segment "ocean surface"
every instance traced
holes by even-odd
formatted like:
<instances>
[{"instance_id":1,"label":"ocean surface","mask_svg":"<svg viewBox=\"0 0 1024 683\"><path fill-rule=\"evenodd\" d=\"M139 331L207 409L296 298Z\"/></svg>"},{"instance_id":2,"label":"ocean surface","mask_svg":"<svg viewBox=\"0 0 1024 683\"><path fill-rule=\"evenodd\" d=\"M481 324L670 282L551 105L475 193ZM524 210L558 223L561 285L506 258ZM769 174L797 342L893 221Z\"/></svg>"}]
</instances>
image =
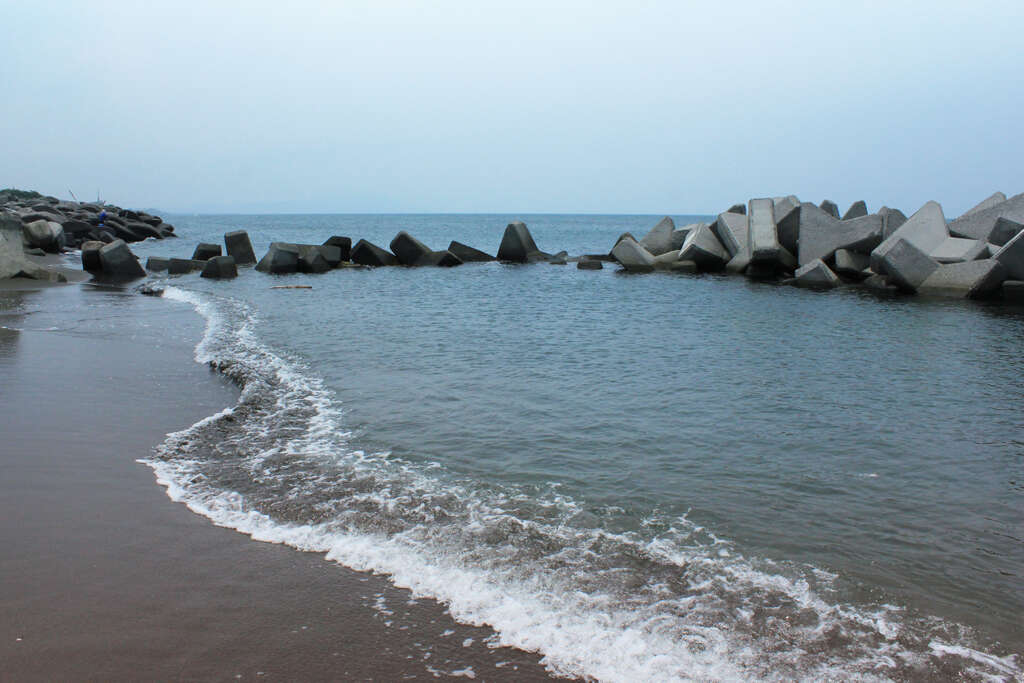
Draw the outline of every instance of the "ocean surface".
<instances>
[{"instance_id":1,"label":"ocean surface","mask_svg":"<svg viewBox=\"0 0 1024 683\"><path fill-rule=\"evenodd\" d=\"M347 269L319 275L268 276L245 268L236 281L160 277L166 306L192 306L207 322L194 358L218 369L242 388L240 402L168 438L147 462L171 497L214 522L264 540L327 553L328 560L388 575L394 583L445 602L459 621L493 626L497 642L540 652L552 673L605 680L1022 680L1024 662L1024 310L999 304L880 296L854 290L819 293L727 276L580 271L573 266L486 263L447 269ZM248 229L258 256L273 240L321 243L333 234L368 239L384 247L403 228L437 250L456 239L494 254L509 220L524 219L541 249L575 254L607 252L622 231L643 235L660 216L476 215L168 216L182 239L133 245L136 254L188 257L198 241L220 242L226 230ZM309 284L310 290L270 289L279 284ZM701 217L675 216L678 226Z\"/></svg>"}]
</instances>

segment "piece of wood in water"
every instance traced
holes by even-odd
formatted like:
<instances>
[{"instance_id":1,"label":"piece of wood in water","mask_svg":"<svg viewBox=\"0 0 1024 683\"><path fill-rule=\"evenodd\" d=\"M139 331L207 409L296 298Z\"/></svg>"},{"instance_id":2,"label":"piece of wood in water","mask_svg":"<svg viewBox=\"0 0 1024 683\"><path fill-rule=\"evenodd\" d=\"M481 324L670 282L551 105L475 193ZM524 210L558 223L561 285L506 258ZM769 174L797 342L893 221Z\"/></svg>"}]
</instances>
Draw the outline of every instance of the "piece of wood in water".
<instances>
[{"instance_id":1,"label":"piece of wood in water","mask_svg":"<svg viewBox=\"0 0 1024 683\"><path fill-rule=\"evenodd\" d=\"M273 286L269 289L312 289L312 285L280 285L278 286Z\"/></svg>"}]
</instances>

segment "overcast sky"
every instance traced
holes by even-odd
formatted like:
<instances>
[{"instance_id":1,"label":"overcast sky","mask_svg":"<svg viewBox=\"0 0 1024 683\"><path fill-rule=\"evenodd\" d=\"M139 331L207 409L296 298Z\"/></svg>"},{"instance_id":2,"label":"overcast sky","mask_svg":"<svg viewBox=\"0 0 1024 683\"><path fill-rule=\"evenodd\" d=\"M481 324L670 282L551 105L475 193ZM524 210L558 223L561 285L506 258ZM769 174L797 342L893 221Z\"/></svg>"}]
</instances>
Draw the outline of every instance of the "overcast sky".
<instances>
[{"instance_id":1,"label":"overcast sky","mask_svg":"<svg viewBox=\"0 0 1024 683\"><path fill-rule=\"evenodd\" d=\"M863 197L873 210L884 203L911 212L928 199L940 200L951 217L998 189L1012 195L1024 190L1024 2L786 2L626 2L346 1L328 2L0 2L0 131L0 185L34 189L62 197L102 198L121 205L187 211L715 213L747 198L793 193L810 202L832 197L843 206Z\"/></svg>"}]
</instances>

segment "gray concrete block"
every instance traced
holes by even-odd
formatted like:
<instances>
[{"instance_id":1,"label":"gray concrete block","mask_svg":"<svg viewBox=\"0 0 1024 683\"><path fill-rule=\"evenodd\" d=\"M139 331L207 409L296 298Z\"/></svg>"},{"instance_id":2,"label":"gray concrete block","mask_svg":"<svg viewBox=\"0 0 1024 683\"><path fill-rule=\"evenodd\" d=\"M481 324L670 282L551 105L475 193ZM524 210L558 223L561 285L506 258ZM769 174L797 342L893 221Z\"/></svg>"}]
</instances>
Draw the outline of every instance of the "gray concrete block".
<instances>
[{"instance_id":1,"label":"gray concrete block","mask_svg":"<svg viewBox=\"0 0 1024 683\"><path fill-rule=\"evenodd\" d=\"M950 236L946 226L946 222L941 207L937 202L929 201L915 213L897 230L874 249L871 254L871 268L878 274L889 274L884 271L885 254L900 240L904 240L926 254L930 253L941 246Z\"/></svg>"},{"instance_id":2,"label":"gray concrete block","mask_svg":"<svg viewBox=\"0 0 1024 683\"><path fill-rule=\"evenodd\" d=\"M779 241L774 215L774 205L773 200L764 198L750 200L748 207L749 225L748 239L750 259L750 266L783 269L792 268L795 264L792 255L784 249Z\"/></svg>"},{"instance_id":3,"label":"gray concrete block","mask_svg":"<svg viewBox=\"0 0 1024 683\"><path fill-rule=\"evenodd\" d=\"M729 254L708 225L702 225L690 232L680 252L678 260L695 262L701 270L719 270L729 261Z\"/></svg>"},{"instance_id":4,"label":"gray concrete block","mask_svg":"<svg viewBox=\"0 0 1024 683\"><path fill-rule=\"evenodd\" d=\"M730 207L727 211L727 213L731 213L743 215L746 215L746 204L738 203Z\"/></svg>"},{"instance_id":5,"label":"gray concrete block","mask_svg":"<svg viewBox=\"0 0 1024 683\"><path fill-rule=\"evenodd\" d=\"M820 259L815 260L797 269L794 275L795 284L800 287L826 289L834 288L839 286L841 282L837 275Z\"/></svg>"},{"instance_id":6,"label":"gray concrete block","mask_svg":"<svg viewBox=\"0 0 1024 683\"><path fill-rule=\"evenodd\" d=\"M833 201L826 199L821 202L819 208L834 218L839 219L840 215L838 205Z\"/></svg>"},{"instance_id":7,"label":"gray concrete block","mask_svg":"<svg viewBox=\"0 0 1024 683\"><path fill-rule=\"evenodd\" d=\"M888 207L882 207L878 212L883 221L883 240L889 237L907 221L907 218L903 212L898 209L892 209Z\"/></svg>"},{"instance_id":8,"label":"gray concrete block","mask_svg":"<svg viewBox=\"0 0 1024 683\"><path fill-rule=\"evenodd\" d=\"M1005 268L1007 272L1007 278L1014 280L1024 280L1024 232L1021 232L1005 244L993 255L993 259L1001 263Z\"/></svg>"},{"instance_id":9,"label":"gray concrete block","mask_svg":"<svg viewBox=\"0 0 1024 683\"><path fill-rule=\"evenodd\" d=\"M627 272L651 272L654 268L654 256L632 238L626 238L619 241L612 250L612 255Z\"/></svg>"},{"instance_id":10,"label":"gray concrete block","mask_svg":"<svg viewBox=\"0 0 1024 683\"><path fill-rule=\"evenodd\" d=\"M1004 245L1022 231L1024 231L1024 224L1001 217L996 220L994 228L988 239L989 243L1000 246Z\"/></svg>"},{"instance_id":11,"label":"gray concrete block","mask_svg":"<svg viewBox=\"0 0 1024 683\"><path fill-rule=\"evenodd\" d=\"M838 220L826 212L810 203L804 203L801 207L800 217L798 261L801 265L806 265L816 259L826 260L838 249L845 249L868 252L882 241L883 220L879 214L873 214L845 221Z\"/></svg>"},{"instance_id":12,"label":"gray concrete block","mask_svg":"<svg viewBox=\"0 0 1024 683\"><path fill-rule=\"evenodd\" d=\"M205 265L206 261L196 261L191 259L171 258L168 263L168 267L167 271L169 275L176 275L187 274L197 270L201 270Z\"/></svg>"},{"instance_id":13,"label":"gray concrete block","mask_svg":"<svg viewBox=\"0 0 1024 683\"><path fill-rule=\"evenodd\" d=\"M451 241L447 250L458 258L464 263L471 262L487 262L496 261L495 257L482 251L456 241Z\"/></svg>"},{"instance_id":14,"label":"gray concrete block","mask_svg":"<svg viewBox=\"0 0 1024 683\"><path fill-rule=\"evenodd\" d=\"M868 215L866 203L862 200L858 200L851 205L842 217L844 221L865 216Z\"/></svg>"},{"instance_id":15,"label":"gray concrete block","mask_svg":"<svg viewBox=\"0 0 1024 683\"><path fill-rule=\"evenodd\" d=\"M294 273L298 271L299 250L297 245L287 243L275 242L270 245L268 251L255 267L257 271L273 274L283 274Z\"/></svg>"},{"instance_id":16,"label":"gray concrete block","mask_svg":"<svg viewBox=\"0 0 1024 683\"><path fill-rule=\"evenodd\" d=\"M446 250L434 251L420 259L415 265L420 266L445 267L455 267L463 264L463 261L450 251ZM559 262L565 264L564 259Z\"/></svg>"},{"instance_id":17,"label":"gray concrete block","mask_svg":"<svg viewBox=\"0 0 1024 683\"><path fill-rule=\"evenodd\" d=\"M795 196L790 196L776 203L775 213L778 236L780 244L792 254L798 254L799 232L801 205Z\"/></svg>"},{"instance_id":18,"label":"gray concrete block","mask_svg":"<svg viewBox=\"0 0 1024 683\"><path fill-rule=\"evenodd\" d=\"M339 248L340 252L340 262L350 261L351 255L351 249L352 245L351 238L344 236L332 236L324 242L324 246L335 246Z\"/></svg>"},{"instance_id":19,"label":"gray concrete block","mask_svg":"<svg viewBox=\"0 0 1024 683\"><path fill-rule=\"evenodd\" d=\"M1003 192L997 191L971 208L964 212L961 217L966 216L984 211L994 207L1006 201L1007 197Z\"/></svg>"},{"instance_id":20,"label":"gray concrete block","mask_svg":"<svg viewBox=\"0 0 1024 683\"><path fill-rule=\"evenodd\" d=\"M154 256L147 259L146 270L153 272L164 272L168 271L170 259L168 258Z\"/></svg>"},{"instance_id":21,"label":"gray concrete block","mask_svg":"<svg viewBox=\"0 0 1024 683\"><path fill-rule=\"evenodd\" d=\"M93 273L101 272L102 266L99 255L100 250L105 244L99 241L86 241L81 246L81 257L83 270Z\"/></svg>"},{"instance_id":22,"label":"gray concrete block","mask_svg":"<svg viewBox=\"0 0 1024 683\"><path fill-rule=\"evenodd\" d=\"M731 258L741 253L748 254L749 244L749 225L748 218L745 213L728 212L719 214L717 221L710 227L721 244L727 251Z\"/></svg>"},{"instance_id":23,"label":"gray concrete block","mask_svg":"<svg viewBox=\"0 0 1024 683\"><path fill-rule=\"evenodd\" d=\"M697 264L692 261L684 260L677 260L668 265L667 271L679 273L697 273L699 270Z\"/></svg>"},{"instance_id":24,"label":"gray concrete block","mask_svg":"<svg viewBox=\"0 0 1024 683\"><path fill-rule=\"evenodd\" d=\"M577 262L577 269L584 270L599 270L603 269L603 265L601 261L584 257Z\"/></svg>"},{"instance_id":25,"label":"gray concrete block","mask_svg":"<svg viewBox=\"0 0 1024 683\"><path fill-rule=\"evenodd\" d=\"M204 278L213 279L230 279L238 276L237 266L233 257L229 255L212 257L206 261L200 276Z\"/></svg>"},{"instance_id":26,"label":"gray concrete block","mask_svg":"<svg viewBox=\"0 0 1024 683\"><path fill-rule=\"evenodd\" d=\"M749 265L749 254L745 253L740 253L731 258L726 264L725 269L728 272L735 274L740 274L744 273Z\"/></svg>"},{"instance_id":27,"label":"gray concrete block","mask_svg":"<svg viewBox=\"0 0 1024 683\"><path fill-rule=\"evenodd\" d=\"M360 239L353 247L351 253L351 259L355 264L370 266L387 266L398 265L398 260L394 255L380 247L364 239Z\"/></svg>"},{"instance_id":28,"label":"gray concrete block","mask_svg":"<svg viewBox=\"0 0 1024 683\"><path fill-rule=\"evenodd\" d=\"M870 255L844 249L838 249L835 253L835 272L841 276L853 279L863 279L868 276L864 271L868 270L870 263Z\"/></svg>"},{"instance_id":29,"label":"gray concrete block","mask_svg":"<svg viewBox=\"0 0 1024 683\"><path fill-rule=\"evenodd\" d=\"M897 238L893 244L887 249L882 259L883 269L890 282L904 291L913 292L939 267L938 263L924 252L905 239Z\"/></svg>"},{"instance_id":30,"label":"gray concrete block","mask_svg":"<svg viewBox=\"0 0 1024 683\"><path fill-rule=\"evenodd\" d=\"M988 254L988 247L986 241L949 237L929 255L941 264L949 264L976 260Z\"/></svg>"},{"instance_id":31,"label":"gray concrete block","mask_svg":"<svg viewBox=\"0 0 1024 683\"><path fill-rule=\"evenodd\" d=\"M1024 194L1019 194L993 206L959 217L949 225L949 231L953 236L990 241L997 219L1004 218L1019 223L1024 222Z\"/></svg>"},{"instance_id":32,"label":"gray concrete block","mask_svg":"<svg viewBox=\"0 0 1024 683\"><path fill-rule=\"evenodd\" d=\"M205 261L216 256L220 256L222 252L221 248L219 244L205 243L199 243L195 249L192 258L194 260Z\"/></svg>"},{"instance_id":33,"label":"gray concrete block","mask_svg":"<svg viewBox=\"0 0 1024 683\"><path fill-rule=\"evenodd\" d=\"M648 252L655 256L661 255L672 250L672 234L675 229L674 221L669 217L666 216L659 221L644 237L639 240L639 244L645 248Z\"/></svg>"},{"instance_id":34,"label":"gray concrete block","mask_svg":"<svg viewBox=\"0 0 1024 683\"><path fill-rule=\"evenodd\" d=\"M102 247L99 252L100 261L102 266L102 277L112 279L125 280L146 277L145 271L127 245L123 240L117 240Z\"/></svg>"},{"instance_id":35,"label":"gray concrete block","mask_svg":"<svg viewBox=\"0 0 1024 683\"><path fill-rule=\"evenodd\" d=\"M654 265L655 269L664 270L669 270L674 262L679 261L680 251L682 250L673 250L654 257Z\"/></svg>"},{"instance_id":36,"label":"gray concrete block","mask_svg":"<svg viewBox=\"0 0 1024 683\"><path fill-rule=\"evenodd\" d=\"M1006 277L1006 269L995 259L985 259L972 261L941 265L919 286L918 291L922 293L951 296L975 298L991 294L1000 288Z\"/></svg>"},{"instance_id":37,"label":"gray concrete block","mask_svg":"<svg viewBox=\"0 0 1024 683\"><path fill-rule=\"evenodd\" d=\"M671 244L672 250L677 250L681 249L689 233L701 226L706 226L709 224L703 223L694 223L676 229L672 232L671 239Z\"/></svg>"},{"instance_id":38,"label":"gray concrete block","mask_svg":"<svg viewBox=\"0 0 1024 683\"><path fill-rule=\"evenodd\" d=\"M507 225L497 255L498 260L511 262L526 263L539 260L538 255L542 255L526 225L520 221L516 221Z\"/></svg>"},{"instance_id":39,"label":"gray concrete block","mask_svg":"<svg viewBox=\"0 0 1024 683\"><path fill-rule=\"evenodd\" d=\"M225 248L226 254L232 257L237 265L248 264L253 264L257 262L250 239L246 231L242 230L227 232L224 236Z\"/></svg>"},{"instance_id":40,"label":"gray concrete block","mask_svg":"<svg viewBox=\"0 0 1024 683\"><path fill-rule=\"evenodd\" d=\"M398 260L400 264L407 266L413 266L432 253L432 250L426 245L405 231L400 231L390 243L390 250Z\"/></svg>"}]
</instances>

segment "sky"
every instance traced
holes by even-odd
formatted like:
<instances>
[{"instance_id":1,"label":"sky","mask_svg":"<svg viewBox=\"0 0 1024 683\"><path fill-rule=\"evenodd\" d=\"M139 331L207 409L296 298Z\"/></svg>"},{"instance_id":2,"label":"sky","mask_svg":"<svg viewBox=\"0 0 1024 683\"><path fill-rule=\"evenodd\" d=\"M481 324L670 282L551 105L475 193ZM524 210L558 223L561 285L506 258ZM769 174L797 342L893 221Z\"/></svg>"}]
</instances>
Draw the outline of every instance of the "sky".
<instances>
[{"instance_id":1,"label":"sky","mask_svg":"<svg viewBox=\"0 0 1024 683\"><path fill-rule=\"evenodd\" d=\"M1024 191L1024 1L1008 2L627 2L347 1L329 2L61 2L0 0L0 186L34 189L63 198L102 199L124 206L180 212L419 212L714 214L748 198L795 194L806 202L832 198L843 208L858 199L911 212L935 198L952 218L998 189L1010 195Z\"/></svg>"}]
</instances>

